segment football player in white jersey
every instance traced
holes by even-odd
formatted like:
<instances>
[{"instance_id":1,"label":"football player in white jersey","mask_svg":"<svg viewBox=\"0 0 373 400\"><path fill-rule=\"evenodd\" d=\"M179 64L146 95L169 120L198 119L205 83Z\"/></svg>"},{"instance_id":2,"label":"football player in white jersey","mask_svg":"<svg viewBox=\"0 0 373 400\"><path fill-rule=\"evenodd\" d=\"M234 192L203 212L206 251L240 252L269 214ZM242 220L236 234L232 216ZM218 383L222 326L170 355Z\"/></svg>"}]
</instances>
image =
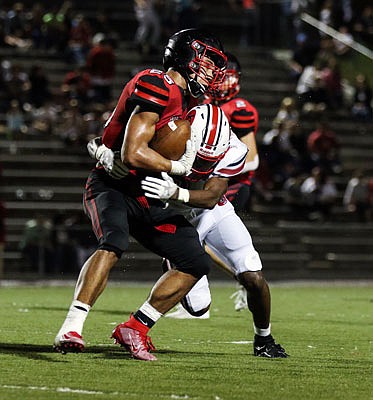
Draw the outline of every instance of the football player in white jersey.
<instances>
[{"instance_id":1,"label":"football player in white jersey","mask_svg":"<svg viewBox=\"0 0 373 400\"><path fill-rule=\"evenodd\" d=\"M228 268L240 284L244 286L248 294L248 307L252 314L254 326L254 355L269 358L284 358L288 356L285 350L281 345L277 344L271 334L270 315L270 291L262 272L262 265L259 255L253 245L251 237L246 227L236 213L232 205L223 194L230 178L242 172L244 168L248 148L231 132L230 147L218 163L214 162L213 149L208 145L216 135L216 126L222 121L226 123L226 118L219 108L211 105L197 106L188 113L192 123L192 135L198 136L202 133L206 139L205 146L201 146L193 165L191 174L174 180L166 174L162 175L163 179L152 177L148 177L142 181L142 187L146 196L159 199L168 203L170 207L177 207L197 229L201 242L206 244L216 258ZM206 316L210 306L211 298L207 277L203 276L181 302L184 308L193 316ZM209 187L214 187L209 198L207 194ZM200 196L200 192L205 192L204 197ZM218 186L223 190L215 190ZM173 267L168 262L168 268Z\"/></svg>"}]
</instances>

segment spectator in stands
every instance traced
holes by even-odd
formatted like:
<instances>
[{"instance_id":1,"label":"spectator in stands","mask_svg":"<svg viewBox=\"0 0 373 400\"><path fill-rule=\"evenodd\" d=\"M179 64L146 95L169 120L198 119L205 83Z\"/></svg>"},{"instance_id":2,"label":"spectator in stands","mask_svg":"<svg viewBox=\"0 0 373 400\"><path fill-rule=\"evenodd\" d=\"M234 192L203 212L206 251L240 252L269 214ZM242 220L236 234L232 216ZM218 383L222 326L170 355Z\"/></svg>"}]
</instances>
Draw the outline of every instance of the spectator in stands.
<instances>
[{"instance_id":1,"label":"spectator in stands","mask_svg":"<svg viewBox=\"0 0 373 400\"><path fill-rule=\"evenodd\" d=\"M325 87L328 105L328 108L334 110L340 110L343 105L343 97L342 78L339 64L335 56L328 59L326 67L322 71L322 78Z\"/></svg>"},{"instance_id":2,"label":"spectator in stands","mask_svg":"<svg viewBox=\"0 0 373 400\"><path fill-rule=\"evenodd\" d=\"M106 120L104 120L103 115L105 110L104 106L98 103L94 103L91 107L89 111L83 115L84 122L86 126L87 138L88 141L100 135L102 131L102 128L105 124Z\"/></svg>"},{"instance_id":3,"label":"spectator in stands","mask_svg":"<svg viewBox=\"0 0 373 400\"><path fill-rule=\"evenodd\" d=\"M91 47L92 43L92 39L93 33L89 22L87 18L82 14L78 14L73 20L69 35L69 39L67 47L68 55L68 61L78 65L85 65L87 55Z\"/></svg>"},{"instance_id":4,"label":"spectator in stands","mask_svg":"<svg viewBox=\"0 0 373 400\"><path fill-rule=\"evenodd\" d=\"M373 115L372 110L372 90L366 76L363 74L356 74L355 81L353 89L353 102L351 110L352 114L355 118L359 120L368 122L372 120Z\"/></svg>"},{"instance_id":5,"label":"spectator in stands","mask_svg":"<svg viewBox=\"0 0 373 400\"><path fill-rule=\"evenodd\" d=\"M53 51L59 54L65 54L69 40L72 23L72 18L71 14L72 10L72 3L69 1L64 1L60 7L50 4L49 8L43 16L43 23L42 30L44 47Z\"/></svg>"},{"instance_id":6,"label":"spectator in stands","mask_svg":"<svg viewBox=\"0 0 373 400\"><path fill-rule=\"evenodd\" d=\"M52 236L53 226L51 220L40 214L39 214L26 222L25 226L19 246L25 259L30 263L32 268L42 274L53 271L53 255L54 255L52 243Z\"/></svg>"},{"instance_id":7,"label":"spectator in stands","mask_svg":"<svg viewBox=\"0 0 373 400\"><path fill-rule=\"evenodd\" d=\"M351 178L348 182L344 193L343 202L344 206L348 212L355 214L358 222L367 222L370 218L370 211L371 209L370 198L369 179L365 174L363 170L359 169L354 171Z\"/></svg>"},{"instance_id":8,"label":"spectator in stands","mask_svg":"<svg viewBox=\"0 0 373 400\"><path fill-rule=\"evenodd\" d=\"M284 202L290 207L291 211L291 217L296 220L303 220L306 215L306 211L302 192L301 187L305 179L305 175L296 172L291 176L284 182L283 189L285 193Z\"/></svg>"},{"instance_id":9,"label":"spectator in stands","mask_svg":"<svg viewBox=\"0 0 373 400\"><path fill-rule=\"evenodd\" d=\"M160 43L161 31L161 22L156 7L155 0L134 0L134 6L135 14L138 24L134 40L140 53L145 55L150 54L156 54L158 51L158 47Z\"/></svg>"},{"instance_id":10,"label":"spectator in stands","mask_svg":"<svg viewBox=\"0 0 373 400\"><path fill-rule=\"evenodd\" d=\"M68 72L65 76L63 82L61 86L61 92L70 100L75 99L81 104L85 104L91 101L93 96L93 92L92 88L91 77L87 70L87 66L78 66L73 70Z\"/></svg>"},{"instance_id":11,"label":"spectator in stands","mask_svg":"<svg viewBox=\"0 0 373 400\"><path fill-rule=\"evenodd\" d=\"M31 68L29 75L30 87L29 96L29 100L31 104L37 108L41 107L50 97L49 85L49 81L47 76L41 64L34 64Z\"/></svg>"},{"instance_id":12,"label":"spectator in stands","mask_svg":"<svg viewBox=\"0 0 373 400\"><path fill-rule=\"evenodd\" d=\"M12 140L18 138L22 132L26 132L27 128L25 122L24 114L21 108L18 100L14 99L10 102L10 107L6 114L6 127L7 139Z\"/></svg>"},{"instance_id":13,"label":"spectator in stands","mask_svg":"<svg viewBox=\"0 0 373 400\"><path fill-rule=\"evenodd\" d=\"M299 118L299 112L296 107L296 103L294 99L295 98L289 97L287 96L282 99L279 109L275 118L276 120L281 121L287 122L290 121L298 122Z\"/></svg>"},{"instance_id":14,"label":"spectator in stands","mask_svg":"<svg viewBox=\"0 0 373 400\"><path fill-rule=\"evenodd\" d=\"M307 147L311 158L315 166L320 167L328 173L332 173L339 174L342 170L341 162L339 156L340 145L335 131L331 129L328 122L323 120L317 124L317 129L311 132L307 140Z\"/></svg>"},{"instance_id":15,"label":"spectator in stands","mask_svg":"<svg viewBox=\"0 0 373 400\"><path fill-rule=\"evenodd\" d=\"M295 163L294 156L286 127L285 122L273 120L273 128L264 135L260 149L261 155L260 159L263 160L263 167L266 171L267 179L270 178L270 187L281 187L286 180L293 172ZM268 188L268 183L264 186Z\"/></svg>"},{"instance_id":16,"label":"spectator in stands","mask_svg":"<svg viewBox=\"0 0 373 400\"><path fill-rule=\"evenodd\" d=\"M119 39L120 41L119 35L117 31L113 29L113 23L108 13L104 10L98 10L94 18L91 22L93 31L96 33L103 34L114 50L118 47Z\"/></svg>"},{"instance_id":17,"label":"spectator in stands","mask_svg":"<svg viewBox=\"0 0 373 400\"><path fill-rule=\"evenodd\" d=\"M6 88L8 95L10 99L16 99L20 102L21 106L24 104L28 97L28 93L30 89L30 83L28 74L24 71L23 67L19 64L10 64L10 68L5 75L5 80Z\"/></svg>"},{"instance_id":18,"label":"spectator in stands","mask_svg":"<svg viewBox=\"0 0 373 400\"><path fill-rule=\"evenodd\" d=\"M353 28L359 39L360 39L367 45L371 47L373 42L373 5L366 5L363 9L361 13L357 13L354 23Z\"/></svg>"},{"instance_id":19,"label":"spectator in stands","mask_svg":"<svg viewBox=\"0 0 373 400\"><path fill-rule=\"evenodd\" d=\"M299 107L306 113L313 112L322 112L326 109L327 97L324 83L322 79L322 73L323 67L321 63L317 61L312 65L304 67L304 69L298 81L296 88L296 93L298 96Z\"/></svg>"},{"instance_id":20,"label":"spectator in stands","mask_svg":"<svg viewBox=\"0 0 373 400\"><path fill-rule=\"evenodd\" d=\"M332 210L336 202L338 192L335 183L331 180L326 171L319 167L314 167L310 176L304 180L300 188L303 197L302 201L308 211L308 217L310 220L329 221L332 215Z\"/></svg>"},{"instance_id":21,"label":"spectator in stands","mask_svg":"<svg viewBox=\"0 0 373 400\"><path fill-rule=\"evenodd\" d=\"M334 26L335 24L333 12L333 0L325 0L322 4L320 8L319 16L319 20L323 23L329 26ZM321 36L325 35L322 31L320 32Z\"/></svg>"},{"instance_id":22,"label":"spectator in stands","mask_svg":"<svg viewBox=\"0 0 373 400\"><path fill-rule=\"evenodd\" d=\"M38 49L42 47L44 43L43 20L43 16L45 13L44 5L40 3L34 3L31 10L29 13L30 35L33 43L33 47Z\"/></svg>"},{"instance_id":23,"label":"spectator in stands","mask_svg":"<svg viewBox=\"0 0 373 400\"><path fill-rule=\"evenodd\" d=\"M58 115L60 111L60 107L50 99L44 104L44 105L38 108L30 108L31 123L29 125L28 134L33 135L41 136L47 138L51 136L56 125L58 119Z\"/></svg>"},{"instance_id":24,"label":"spectator in stands","mask_svg":"<svg viewBox=\"0 0 373 400\"><path fill-rule=\"evenodd\" d=\"M352 35L349 30L350 29L346 26L342 26L338 28L339 35L338 38L334 38L333 40L335 49L335 54L339 57L345 56L351 52L351 45L353 44L354 40Z\"/></svg>"},{"instance_id":25,"label":"spectator in stands","mask_svg":"<svg viewBox=\"0 0 373 400\"><path fill-rule=\"evenodd\" d=\"M301 32L296 35L295 41L295 47L293 51L292 57L289 62L290 72L291 76L292 76L296 82L302 74L305 67L313 65L317 53L319 48L314 46L307 34Z\"/></svg>"},{"instance_id":26,"label":"spectator in stands","mask_svg":"<svg viewBox=\"0 0 373 400\"><path fill-rule=\"evenodd\" d=\"M4 24L5 41L9 46L14 47L23 48L27 48L31 47L32 43L31 39L28 35L28 19L23 2L15 2L11 10L9 10L5 17Z\"/></svg>"},{"instance_id":27,"label":"spectator in stands","mask_svg":"<svg viewBox=\"0 0 373 400\"><path fill-rule=\"evenodd\" d=\"M238 2L234 0L228 0L228 3L232 9L232 10L236 12L241 20L240 46L244 48L250 46L258 44L259 32L257 6L255 0L243 0Z\"/></svg>"},{"instance_id":28,"label":"spectator in stands","mask_svg":"<svg viewBox=\"0 0 373 400\"><path fill-rule=\"evenodd\" d=\"M4 76L5 75L4 71L5 73L4 62L5 64L9 61L5 60L2 60L1 56L0 58L0 113L3 113L7 111L9 107L9 97L7 91L7 87Z\"/></svg>"},{"instance_id":29,"label":"spectator in stands","mask_svg":"<svg viewBox=\"0 0 373 400\"><path fill-rule=\"evenodd\" d=\"M68 145L78 146L85 145L87 141L86 134L86 125L84 121L83 117L78 106L78 102L75 100L71 100L68 105L66 110L62 114L59 126L58 125L57 132L58 136Z\"/></svg>"},{"instance_id":30,"label":"spectator in stands","mask_svg":"<svg viewBox=\"0 0 373 400\"><path fill-rule=\"evenodd\" d=\"M115 66L116 58L111 44L109 40L105 38L103 34L98 34L94 36L96 42L89 52L87 58L87 69L91 77L91 83L93 91L93 100L97 102L104 103L111 99L111 91L115 73Z\"/></svg>"},{"instance_id":31,"label":"spectator in stands","mask_svg":"<svg viewBox=\"0 0 373 400\"><path fill-rule=\"evenodd\" d=\"M307 146L307 142L308 136L305 131L301 126L299 122L295 121L289 121L286 123L286 127L288 138L290 151L293 158L297 173L300 172L310 172L313 166Z\"/></svg>"}]
</instances>

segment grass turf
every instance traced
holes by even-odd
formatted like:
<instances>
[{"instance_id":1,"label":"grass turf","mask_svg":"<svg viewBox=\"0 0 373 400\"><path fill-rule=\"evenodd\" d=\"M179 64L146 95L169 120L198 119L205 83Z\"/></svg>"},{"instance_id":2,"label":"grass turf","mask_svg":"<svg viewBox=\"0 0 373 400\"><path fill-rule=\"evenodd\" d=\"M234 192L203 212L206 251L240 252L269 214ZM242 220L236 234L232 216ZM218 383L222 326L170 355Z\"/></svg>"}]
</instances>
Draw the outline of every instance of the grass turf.
<instances>
[{"instance_id":1,"label":"grass turf","mask_svg":"<svg viewBox=\"0 0 373 400\"><path fill-rule=\"evenodd\" d=\"M175 320L163 318L152 330L152 337L157 349L158 362L149 363L133 360L119 347L115 346L109 336L115 325L127 318L129 313L140 305L147 295L150 286L109 286L91 311L84 330L87 347L85 353L63 355L52 352L53 339L65 316L73 291L73 287L1 287L0 308L1 325L0 336L0 398L5 400L50 399L196 399L229 400L266 399L366 400L373 397L373 299L372 286L272 286L272 331L277 341L283 345L291 356L285 360L260 359L252 355L252 325L250 312L235 312L229 296L235 290L233 284L229 287L212 284L213 301L210 320Z\"/></svg>"}]
</instances>

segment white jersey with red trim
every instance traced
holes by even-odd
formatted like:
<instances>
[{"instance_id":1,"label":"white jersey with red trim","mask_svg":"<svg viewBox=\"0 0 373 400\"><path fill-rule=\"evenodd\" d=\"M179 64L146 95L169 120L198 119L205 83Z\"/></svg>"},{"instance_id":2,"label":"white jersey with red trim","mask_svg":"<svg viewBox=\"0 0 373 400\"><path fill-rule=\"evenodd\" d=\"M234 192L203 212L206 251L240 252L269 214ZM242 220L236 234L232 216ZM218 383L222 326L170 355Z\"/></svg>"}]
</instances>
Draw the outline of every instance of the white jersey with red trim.
<instances>
[{"instance_id":1,"label":"white jersey with red trim","mask_svg":"<svg viewBox=\"0 0 373 400\"><path fill-rule=\"evenodd\" d=\"M228 150L223 157L216 166L210 177L214 177L229 178L240 174L245 164L246 157L248 150L247 146L239 140L237 136L232 132L230 139L230 146Z\"/></svg>"}]
</instances>

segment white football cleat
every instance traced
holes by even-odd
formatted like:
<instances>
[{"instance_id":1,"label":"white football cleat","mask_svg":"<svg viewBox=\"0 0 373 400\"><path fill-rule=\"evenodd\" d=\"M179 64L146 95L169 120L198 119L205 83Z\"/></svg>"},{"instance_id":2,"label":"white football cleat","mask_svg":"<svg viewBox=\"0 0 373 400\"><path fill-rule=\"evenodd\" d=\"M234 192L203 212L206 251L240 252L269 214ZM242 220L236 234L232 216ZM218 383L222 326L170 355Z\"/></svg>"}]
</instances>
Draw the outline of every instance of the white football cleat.
<instances>
[{"instance_id":1,"label":"white football cleat","mask_svg":"<svg viewBox=\"0 0 373 400\"><path fill-rule=\"evenodd\" d=\"M247 299L247 294L245 288L242 286L240 286L239 289L230 296L231 299L234 299L234 305L235 311L240 311L248 308Z\"/></svg>"},{"instance_id":2,"label":"white football cleat","mask_svg":"<svg viewBox=\"0 0 373 400\"><path fill-rule=\"evenodd\" d=\"M84 351L85 343L81 335L74 331L70 331L61 335L57 335L55 339L53 347L55 351L60 353L65 354L69 352L78 353Z\"/></svg>"},{"instance_id":3,"label":"white football cleat","mask_svg":"<svg viewBox=\"0 0 373 400\"><path fill-rule=\"evenodd\" d=\"M191 315L189 312L187 312L181 304L179 304L173 309L175 310L171 312L166 314L165 315L166 318L181 319L207 319L211 316L209 310L199 317Z\"/></svg>"}]
</instances>

